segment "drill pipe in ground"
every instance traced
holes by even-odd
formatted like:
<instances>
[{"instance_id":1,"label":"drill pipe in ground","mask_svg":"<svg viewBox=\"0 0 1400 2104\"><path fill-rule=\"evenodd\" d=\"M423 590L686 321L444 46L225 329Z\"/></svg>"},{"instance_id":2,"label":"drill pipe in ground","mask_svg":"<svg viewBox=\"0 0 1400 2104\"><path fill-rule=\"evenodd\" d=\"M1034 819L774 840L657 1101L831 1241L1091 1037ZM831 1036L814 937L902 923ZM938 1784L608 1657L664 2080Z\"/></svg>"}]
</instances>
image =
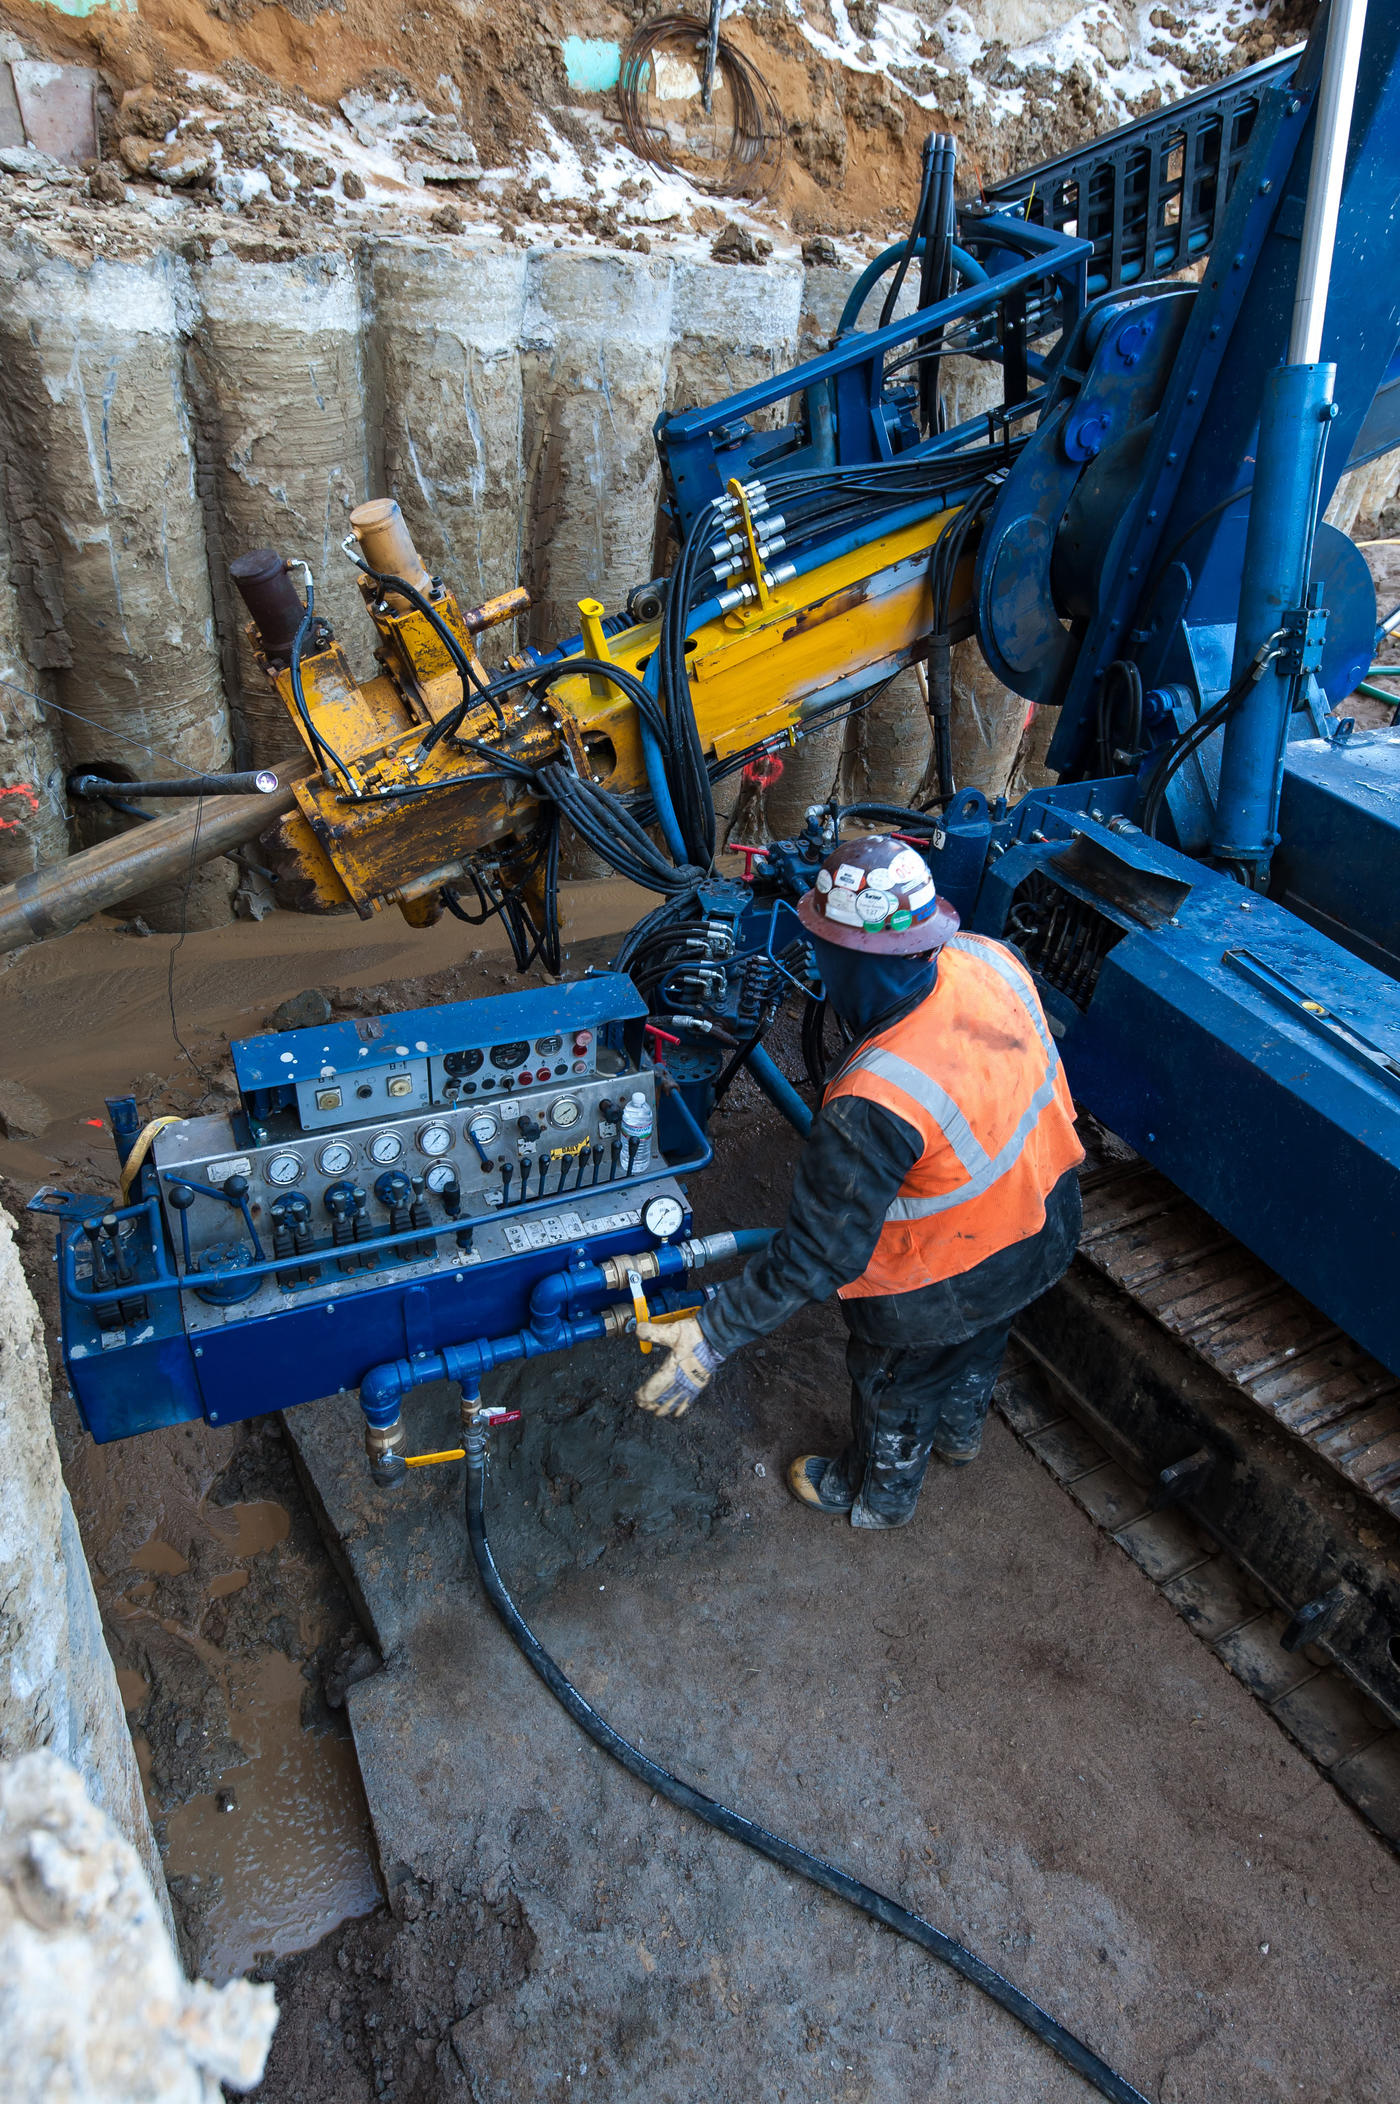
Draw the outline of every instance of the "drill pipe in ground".
<instances>
[{"instance_id":1,"label":"drill pipe in ground","mask_svg":"<svg viewBox=\"0 0 1400 2104\"><path fill-rule=\"evenodd\" d=\"M279 786L271 792L211 799L188 811L153 821L0 888L0 952L70 931L93 915L162 883L178 880L193 862L204 863L258 836L277 818L294 809L293 783L312 770L304 755L273 768Z\"/></svg>"}]
</instances>

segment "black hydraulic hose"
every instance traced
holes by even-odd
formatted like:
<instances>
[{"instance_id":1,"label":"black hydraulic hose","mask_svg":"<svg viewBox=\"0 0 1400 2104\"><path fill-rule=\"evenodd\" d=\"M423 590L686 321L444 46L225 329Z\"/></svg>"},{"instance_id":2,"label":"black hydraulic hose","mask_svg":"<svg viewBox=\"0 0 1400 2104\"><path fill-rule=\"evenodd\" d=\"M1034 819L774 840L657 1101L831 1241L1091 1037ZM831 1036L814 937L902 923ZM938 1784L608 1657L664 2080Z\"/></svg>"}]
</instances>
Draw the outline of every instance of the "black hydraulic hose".
<instances>
[{"instance_id":1,"label":"black hydraulic hose","mask_svg":"<svg viewBox=\"0 0 1400 2104\"><path fill-rule=\"evenodd\" d=\"M593 1710L537 1639L517 1609L495 1565L486 1532L484 1510L486 1434L475 1430L466 1433L466 1525L473 1558L487 1598L527 1663L578 1726L645 1787L790 1872L798 1874L919 1945L986 1994L1114 2104L1149 2104L1146 2098L1088 2047L977 1955L923 1919L856 1878L725 1807L673 1775L627 1741Z\"/></svg>"},{"instance_id":2,"label":"black hydraulic hose","mask_svg":"<svg viewBox=\"0 0 1400 2104\"><path fill-rule=\"evenodd\" d=\"M304 650L314 633L314 586L307 572L305 612L293 638L290 654L289 673L295 707L308 739L313 757L330 762L340 774L344 787L354 794L354 782L345 763L316 727L305 697L301 667Z\"/></svg>"},{"instance_id":3,"label":"black hydraulic hose","mask_svg":"<svg viewBox=\"0 0 1400 2104\"><path fill-rule=\"evenodd\" d=\"M458 706L463 714L472 704L472 689L478 700L488 700L496 719L498 730L503 733L506 727L503 712L489 685L477 674L459 640L439 613L422 593L407 580L394 574L377 572L361 559L356 559L356 566L372 579L383 593L392 593L402 597L429 623L452 661L462 689L462 703Z\"/></svg>"},{"instance_id":4,"label":"black hydraulic hose","mask_svg":"<svg viewBox=\"0 0 1400 2104\"><path fill-rule=\"evenodd\" d=\"M915 258L932 192L935 174L934 135L929 135L924 144L920 191L905 248L881 307L878 326L882 329L889 325L911 263Z\"/></svg>"},{"instance_id":5,"label":"black hydraulic hose","mask_svg":"<svg viewBox=\"0 0 1400 2104\"><path fill-rule=\"evenodd\" d=\"M272 793L280 786L275 771L261 769L239 773L211 774L168 780L128 782L111 780L93 773L78 773L70 777L68 784L69 793L80 798L104 800L119 795L129 798L195 798L220 795L241 796Z\"/></svg>"}]
</instances>

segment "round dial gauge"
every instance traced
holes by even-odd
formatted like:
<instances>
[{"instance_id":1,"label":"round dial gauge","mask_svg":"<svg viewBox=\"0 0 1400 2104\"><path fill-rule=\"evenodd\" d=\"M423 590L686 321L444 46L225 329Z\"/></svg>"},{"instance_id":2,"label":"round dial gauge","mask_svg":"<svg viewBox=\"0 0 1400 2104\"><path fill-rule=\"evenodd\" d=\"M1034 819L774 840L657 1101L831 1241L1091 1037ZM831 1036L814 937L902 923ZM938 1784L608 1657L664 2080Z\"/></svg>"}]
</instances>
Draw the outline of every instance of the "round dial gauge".
<instances>
[{"instance_id":1,"label":"round dial gauge","mask_svg":"<svg viewBox=\"0 0 1400 2104\"><path fill-rule=\"evenodd\" d=\"M322 1172L335 1176L343 1175L352 1165L353 1152L350 1146L337 1140L323 1147L317 1157L317 1164Z\"/></svg>"},{"instance_id":2,"label":"round dial gauge","mask_svg":"<svg viewBox=\"0 0 1400 2104\"><path fill-rule=\"evenodd\" d=\"M447 1125L432 1123L419 1129L416 1137L417 1145L421 1152L430 1157L438 1157L448 1152L453 1144L453 1133Z\"/></svg>"},{"instance_id":3,"label":"round dial gauge","mask_svg":"<svg viewBox=\"0 0 1400 2104\"><path fill-rule=\"evenodd\" d=\"M443 1059L443 1069L448 1076L459 1077L475 1073L483 1065L483 1053L478 1049L470 1049L446 1054Z\"/></svg>"},{"instance_id":4,"label":"round dial gauge","mask_svg":"<svg viewBox=\"0 0 1400 2104\"><path fill-rule=\"evenodd\" d=\"M371 1159L378 1164L388 1164L397 1161L403 1154L403 1143L399 1135L393 1132L379 1132L369 1142L368 1151Z\"/></svg>"},{"instance_id":5,"label":"round dial gauge","mask_svg":"<svg viewBox=\"0 0 1400 2104\"><path fill-rule=\"evenodd\" d=\"M293 1153L278 1153L269 1159L265 1168L265 1178L268 1183L275 1186L285 1186L297 1182L303 1174L303 1164L301 1158Z\"/></svg>"},{"instance_id":6,"label":"round dial gauge","mask_svg":"<svg viewBox=\"0 0 1400 2104\"><path fill-rule=\"evenodd\" d=\"M470 1137L480 1146L486 1146L495 1139L499 1131L499 1123L496 1117L483 1113L473 1118L468 1128Z\"/></svg>"},{"instance_id":7,"label":"round dial gauge","mask_svg":"<svg viewBox=\"0 0 1400 2104\"><path fill-rule=\"evenodd\" d=\"M451 1188L457 1183L457 1172L451 1164L443 1162L435 1162L427 1171L424 1179L427 1189L431 1192L438 1195Z\"/></svg>"},{"instance_id":8,"label":"round dial gauge","mask_svg":"<svg viewBox=\"0 0 1400 2104\"><path fill-rule=\"evenodd\" d=\"M490 1053L491 1064L500 1071L507 1072L520 1066L521 1062L528 1058L530 1050L529 1041L511 1041L513 1042L495 1046Z\"/></svg>"},{"instance_id":9,"label":"round dial gauge","mask_svg":"<svg viewBox=\"0 0 1400 2104\"><path fill-rule=\"evenodd\" d=\"M537 1055L546 1057L554 1055L562 1049L563 1041L562 1036L558 1035L539 1038L535 1043L535 1051Z\"/></svg>"},{"instance_id":10,"label":"round dial gauge","mask_svg":"<svg viewBox=\"0 0 1400 2104\"><path fill-rule=\"evenodd\" d=\"M659 1239L664 1240L677 1233L682 1224L684 1216L683 1207L677 1199L669 1195L660 1195L653 1198L646 1206L643 1213L643 1223L648 1232Z\"/></svg>"},{"instance_id":11,"label":"round dial gauge","mask_svg":"<svg viewBox=\"0 0 1400 2104\"><path fill-rule=\"evenodd\" d=\"M549 1113L551 1122L557 1127L566 1129L573 1126L578 1120L581 1114L581 1104L577 1099L565 1096L558 1099L551 1105Z\"/></svg>"}]
</instances>

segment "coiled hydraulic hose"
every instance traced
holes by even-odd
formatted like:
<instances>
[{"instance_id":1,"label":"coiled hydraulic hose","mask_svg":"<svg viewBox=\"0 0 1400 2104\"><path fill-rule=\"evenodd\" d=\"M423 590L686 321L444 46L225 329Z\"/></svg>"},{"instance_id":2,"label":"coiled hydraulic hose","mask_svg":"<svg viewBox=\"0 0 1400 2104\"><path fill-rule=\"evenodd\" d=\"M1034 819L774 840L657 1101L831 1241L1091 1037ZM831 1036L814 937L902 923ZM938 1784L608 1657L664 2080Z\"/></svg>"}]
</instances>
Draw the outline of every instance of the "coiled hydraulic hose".
<instances>
[{"instance_id":1,"label":"coiled hydraulic hose","mask_svg":"<svg viewBox=\"0 0 1400 2104\"><path fill-rule=\"evenodd\" d=\"M466 1434L466 1526L473 1556L486 1596L525 1660L577 1725L644 1786L785 1869L809 1880L920 1946L978 1988L1012 2015L1113 2104L1149 2104L1147 2099L1089 2048L978 1956L924 1920L866 1884L720 1804L668 1772L617 1733L583 1698L524 1621L498 1572L485 1531L484 1496L488 1434L475 1427Z\"/></svg>"}]
</instances>

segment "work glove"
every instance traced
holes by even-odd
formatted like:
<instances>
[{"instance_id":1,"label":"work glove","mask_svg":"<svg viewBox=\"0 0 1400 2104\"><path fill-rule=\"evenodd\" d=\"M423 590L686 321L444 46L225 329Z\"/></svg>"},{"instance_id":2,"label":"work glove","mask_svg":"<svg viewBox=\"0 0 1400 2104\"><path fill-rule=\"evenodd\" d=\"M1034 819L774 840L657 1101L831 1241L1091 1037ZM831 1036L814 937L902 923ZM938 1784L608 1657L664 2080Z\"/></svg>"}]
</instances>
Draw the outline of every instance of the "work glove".
<instances>
[{"instance_id":1,"label":"work glove","mask_svg":"<svg viewBox=\"0 0 1400 2104\"><path fill-rule=\"evenodd\" d=\"M663 1349L667 1356L634 1393L637 1406L662 1417L677 1417L685 1413L696 1396L701 1393L723 1361L723 1356L707 1341L697 1319L687 1316L677 1321L661 1323L640 1319L635 1327L638 1340Z\"/></svg>"}]
</instances>

